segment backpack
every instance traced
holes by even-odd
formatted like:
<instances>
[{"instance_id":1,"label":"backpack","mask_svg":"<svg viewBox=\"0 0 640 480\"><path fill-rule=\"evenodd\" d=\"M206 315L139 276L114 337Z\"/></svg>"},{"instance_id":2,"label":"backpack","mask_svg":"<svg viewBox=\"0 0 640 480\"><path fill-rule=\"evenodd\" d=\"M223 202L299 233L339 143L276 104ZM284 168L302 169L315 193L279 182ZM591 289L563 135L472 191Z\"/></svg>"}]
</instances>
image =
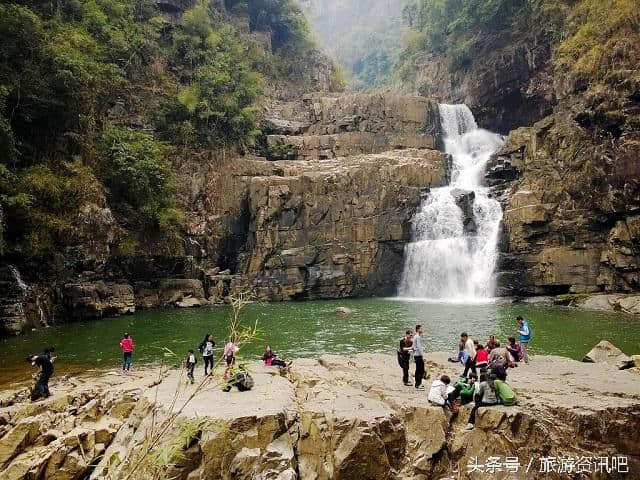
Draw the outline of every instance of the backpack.
<instances>
[{"instance_id":1,"label":"backpack","mask_svg":"<svg viewBox=\"0 0 640 480\"><path fill-rule=\"evenodd\" d=\"M516 404L517 400L516 395L512 388L505 382L500 380L495 380L494 384L497 396L500 402L501 403L506 406L511 406Z\"/></svg>"},{"instance_id":2,"label":"backpack","mask_svg":"<svg viewBox=\"0 0 640 480\"><path fill-rule=\"evenodd\" d=\"M206 340L200 343L198 347L198 352L199 350L200 354L203 354L206 343Z\"/></svg>"}]
</instances>

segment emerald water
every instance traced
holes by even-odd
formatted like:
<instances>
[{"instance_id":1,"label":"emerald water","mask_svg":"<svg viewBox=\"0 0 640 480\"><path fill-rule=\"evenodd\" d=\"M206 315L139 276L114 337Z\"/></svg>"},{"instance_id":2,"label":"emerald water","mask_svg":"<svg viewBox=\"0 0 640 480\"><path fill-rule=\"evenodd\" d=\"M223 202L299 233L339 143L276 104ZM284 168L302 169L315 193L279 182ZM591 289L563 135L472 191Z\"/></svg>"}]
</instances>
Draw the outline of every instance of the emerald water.
<instances>
[{"instance_id":1,"label":"emerald water","mask_svg":"<svg viewBox=\"0 0 640 480\"><path fill-rule=\"evenodd\" d=\"M474 338L484 341L492 333L502 341L516 332L514 316L522 315L530 321L534 337L529 350L535 354L554 354L579 359L594 345L602 339L609 340L628 354L640 354L640 319L618 313L581 311L576 309L541 307L524 304L458 304L413 302L390 299L353 299L336 301L310 301L252 305L245 310L245 324L258 322L260 338L242 348L238 356L247 359L258 358L267 342L282 358L315 357L325 353L347 354L359 352L393 353L398 339L406 329L420 323L425 327L427 351L455 351L460 332L466 331ZM134 364L160 361L164 355L163 348L168 348L179 356L167 360L177 364L189 348L196 349L204 334L210 331L217 342L216 351L220 353L223 345L229 311L228 307L139 311L136 315L59 325L15 337L0 339L0 385L26 379L31 367L24 359L31 352L40 353L45 346L54 345L57 349L56 373L76 372L91 368L118 368L121 356L118 344L123 332L131 333L135 341ZM353 315L343 316L334 312L337 306L353 308Z\"/></svg>"}]
</instances>

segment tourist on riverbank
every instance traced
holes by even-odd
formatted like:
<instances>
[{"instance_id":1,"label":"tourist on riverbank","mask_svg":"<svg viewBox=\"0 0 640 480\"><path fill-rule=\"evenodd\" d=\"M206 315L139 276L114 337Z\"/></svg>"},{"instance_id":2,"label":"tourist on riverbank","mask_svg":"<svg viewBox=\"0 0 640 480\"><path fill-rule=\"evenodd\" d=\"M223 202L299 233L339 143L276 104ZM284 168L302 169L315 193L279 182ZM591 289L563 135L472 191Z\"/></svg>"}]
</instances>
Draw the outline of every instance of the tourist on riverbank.
<instances>
[{"instance_id":1,"label":"tourist on riverbank","mask_svg":"<svg viewBox=\"0 0 640 480\"><path fill-rule=\"evenodd\" d=\"M235 339L232 337L225 346L223 353L224 359L226 362L226 367L224 375L224 379L228 378L231 367L235 364L235 356L239 348L235 344Z\"/></svg>"},{"instance_id":2,"label":"tourist on riverbank","mask_svg":"<svg viewBox=\"0 0 640 480\"><path fill-rule=\"evenodd\" d=\"M427 398L428 401L437 405L444 406L448 405L448 391L450 383L450 378L446 375L442 375L439 379L434 381L431 386Z\"/></svg>"},{"instance_id":3,"label":"tourist on riverbank","mask_svg":"<svg viewBox=\"0 0 640 480\"><path fill-rule=\"evenodd\" d=\"M467 333L463 332L460 337L461 342L464 344L464 350L466 353L465 369L462 375L465 378L470 370L477 375L476 365L475 367L476 349L473 340L469 338Z\"/></svg>"},{"instance_id":4,"label":"tourist on riverbank","mask_svg":"<svg viewBox=\"0 0 640 480\"><path fill-rule=\"evenodd\" d=\"M478 344L476 350L476 357L474 363L475 367L482 370L488 368L489 358L488 352L484 348L483 344Z\"/></svg>"},{"instance_id":5,"label":"tourist on riverbank","mask_svg":"<svg viewBox=\"0 0 640 480\"><path fill-rule=\"evenodd\" d=\"M410 353L413 349L412 332L409 328L405 333L404 337L400 339L399 343L399 347L397 352L398 362L402 369L403 374L402 379L404 386L411 386L413 385L409 380Z\"/></svg>"},{"instance_id":6,"label":"tourist on riverbank","mask_svg":"<svg viewBox=\"0 0 640 480\"><path fill-rule=\"evenodd\" d=\"M287 362L281 359L278 359L277 356L269 345L265 346L265 351L262 358L266 366L276 366L284 368L289 366L293 363L291 361Z\"/></svg>"},{"instance_id":7,"label":"tourist on riverbank","mask_svg":"<svg viewBox=\"0 0 640 480\"><path fill-rule=\"evenodd\" d=\"M412 348L414 355L414 360L416 364L415 377L415 388L419 390L424 390L422 383L425 374L424 353L421 336L422 332L422 325L416 325L415 333L412 339Z\"/></svg>"},{"instance_id":8,"label":"tourist on riverbank","mask_svg":"<svg viewBox=\"0 0 640 480\"><path fill-rule=\"evenodd\" d=\"M448 394L448 399L450 406L458 398L460 398L460 403L464 405L473 401L473 397L475 392L475 387L477 379L477 374L471 373L468 378L462 377L458 380L454 386L454 390Z\"/></svg>"},{"instance_id":9,"label":"tourist on riverbank","mask_svg":"<svg viewBox=\"0 0 640 480\"><path fill-rule=\"evenodd\" d=\"M518 324L519 339L522 350L522 354L521 358L525 363L529 363L528 355L527 351L528 349L528 345L531 339L531 333L530 328L528 322L524 320L522 316L518 316L516 319Z\"/></svg>"},{"instance_id":10,"label":"tourist on riverbank","mask_svg":"<svg viewBox=\"0 0 640 480\"><path fill-rule=\"evenodd\" d=\"M132 337L127 333L125 333L120 343L121 348L123 353L123 366L122 368L123 372L129 372L131 368L132 362L132 354L134 350L135 346Z\"/></svg>"},{"instance_id":11,"label":"tourist on riverbank","mask_svg":"<svg viewBox=\"0 0 640 480\"><path fill-rule=\"evenodd\" d=\"M516 342L515 337L509 337L508 340L509 344L506 347L507 350L512 357L514 362L519 362L522 357L522 348L520 344Z\"/></svg>"},{"instance_id":12,"label":"tourist on riverbank","mask_svg":"<svg viewBox=\"0 0 640 480\"><path fill-rule=\"evenodd\" d=\"M213 373L214 363L214 359L213 361L215 342L211 334L207 333L202 341L199 346L199 350L203 357L204 363L204 374L205 376L209 375Z\"/></svg>"},{"instance_id":13,"label":"tourist on riverbank","mask_svg":"<svg viewBox=\"0 0 640 480\"><path fill-rule=\"evenodd\" d=\"M498 404L498 400L494 384L487 374L482 374L480 377L480 381L478 390L475 396L475 404L470 413L469 422L466 427L466 430L473 430L475 425L477 410L481 407L488 407Z\"/></svg>"},{"instance_id":14,"label":"tourist on riverbank","mask_svg":"<svg viewBox=\"0 0 640 480\"><path fill-rule=\"evenodd\" d=\"M494 335L490 335L485 345L487 352L490 352L499 345L499 344L498 340L496 340Z\"/></svg>"},{"instance_id":15,"label":"tourist on riverbank","mask_svg":"<svg viewBox=\"0 0 640 480\"><path fill-rule=\"evenodd\" d=\"M194 382L194 372L197 361L195 354L193 349L189 349L187 355L185 359L185 367L187 371L187 377L193 385Z\"/></svg>"},{"instance_id":16,"label":"tourist on riverbank","mask_svg":"<svg viewBox=\"0 0 640 480\"><path fill-rule=\"evenodd\" d=\"M33 365L39 367L38 378L31 395L31 400L36 401L40 399L49 397L50 393L48 384L49 380L53 373L53 365L49 357L45 354L41 355L31 355L27 357L27 361Z\"/></svg>"}]
</instances>

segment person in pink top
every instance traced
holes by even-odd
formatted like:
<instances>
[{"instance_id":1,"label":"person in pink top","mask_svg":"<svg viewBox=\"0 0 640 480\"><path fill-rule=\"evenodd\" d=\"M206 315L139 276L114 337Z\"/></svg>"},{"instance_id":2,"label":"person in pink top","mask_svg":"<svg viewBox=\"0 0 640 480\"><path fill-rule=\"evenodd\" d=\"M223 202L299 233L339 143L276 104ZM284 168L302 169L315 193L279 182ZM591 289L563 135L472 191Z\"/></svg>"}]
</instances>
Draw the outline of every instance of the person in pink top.
<instances>
[{"instance_id":1,"label":"person in pink top","mask_svg":"<svg viewBox=\"0 0 640 480\"><path fill-rule=\"evenodd\" d=\"M234 338L230 338L228 343L225 345L223 353L224 358L226 361L227 366L224 374L224 378L226 379L232 366L235 362L235 354L239 349L234 342Z\"/></svg>"},{"instance_id":2,"label":"person in pink top","mask_svg":"<svg viewBox=\"0 0 640 480\"><path fill-rule=\"evenodd\" d=\"M123 353L123 372L129 372L131 367L132 361L132 354L135 347L133 340L129 334L125 333L120 343L121 348Z\"/></svg>"}]
</instances>

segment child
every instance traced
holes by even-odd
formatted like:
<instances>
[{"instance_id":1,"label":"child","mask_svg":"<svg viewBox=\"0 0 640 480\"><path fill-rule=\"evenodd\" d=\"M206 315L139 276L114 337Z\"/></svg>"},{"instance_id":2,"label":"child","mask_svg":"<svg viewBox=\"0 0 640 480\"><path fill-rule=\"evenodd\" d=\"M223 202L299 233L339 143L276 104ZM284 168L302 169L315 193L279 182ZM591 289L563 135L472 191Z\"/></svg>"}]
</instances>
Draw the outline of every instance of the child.
<instances>
[{"instance_id":1,"label":"child","mask_svg":"<svg viewBox=\"0 0 640 480\"><path fill-rule=\"evenodd\" d=\"M132 337L127 333L125 333L120 343L121 348L123 353L123 372L129 372L131 367L132 361L132 353L135 347Z\"/></svg>"},{"instance_id":2,"label":"child","mask_svg":"<svg viewBox=\"0 0 640 480\"><path fill-rule=\"evenodd\" d=\"M185 367L187 370L187 377L193 385L194 381L194 371L197 360L193 349L190 349L187 356L185 360Z\"/></svg>"},{"instance_id":3,"label":"child","mask_svg":"<svg viewBox=\"0 0 640 480\"><path fill-rule=\"evenodd\" d=\"M442 375L439 380L434 381L431 386L427 397L428 401L441 406L446 406L448 403L448 396L447 392L450 382L450 378L446 375Z\"/></svg>"}]
</instances>

